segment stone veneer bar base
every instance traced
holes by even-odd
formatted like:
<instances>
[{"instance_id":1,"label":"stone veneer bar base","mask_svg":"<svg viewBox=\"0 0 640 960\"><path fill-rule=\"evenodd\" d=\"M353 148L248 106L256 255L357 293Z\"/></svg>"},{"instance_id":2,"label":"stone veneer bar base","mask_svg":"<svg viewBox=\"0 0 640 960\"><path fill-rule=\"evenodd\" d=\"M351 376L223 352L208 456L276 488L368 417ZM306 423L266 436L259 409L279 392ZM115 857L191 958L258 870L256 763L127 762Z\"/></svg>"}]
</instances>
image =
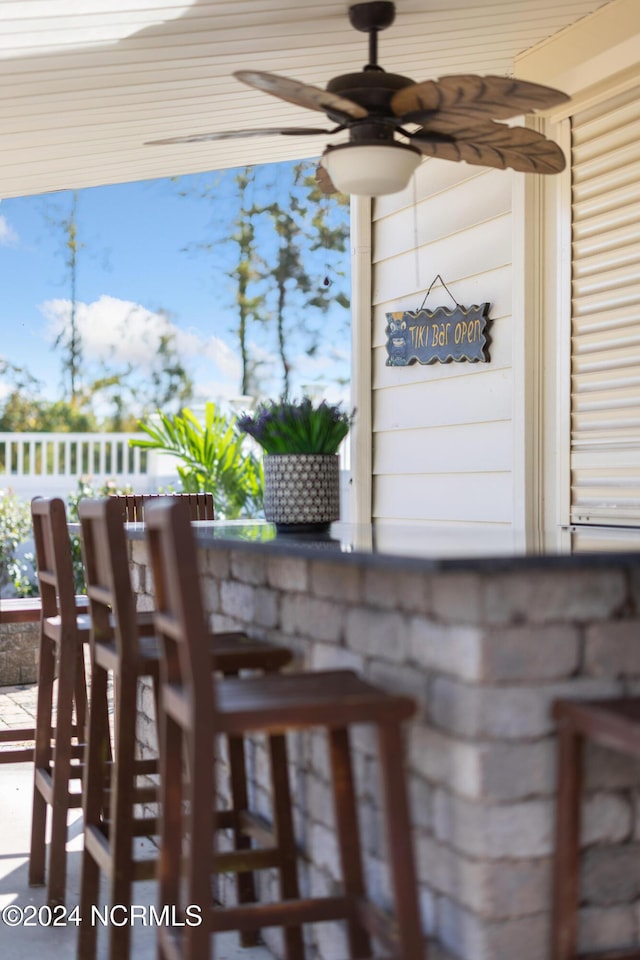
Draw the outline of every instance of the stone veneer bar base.
<instances>
[{"instance_id":1,"label":"stone veneer bar base","mask_svg":"<svg viewBox=\"0 0 640 960\"><path fill-rule=\"evenodd\" d=\"M550 856L552 851L555 743L548 705L556 697L597 697L640 692L640 564L627 557L546 565L545 560L446 567L379 557L288 555L262 544L233 547L223 541L200 551L205 600L215 626L221 629L241 628L255 636L291 645L300 669L352 668L388 688L413 695L419 704L419 717L408 730L407 746L421 906L425 933L437 943L431 960L451 955L466 960L542 960L549 958ZM640 941L640 764L599 748L588 754L583 834L581 944L590 950ZM305 855L302 890L329 894L339 875L324 741L320 734L290 738L297 835ZM369 731L360 728L354 738L367 879L374 898L389 906L384 840L377 791L375 750ZM266 750L260 741L250 745L254 803L268 815ZM318 926L310 935L321 960L349 955L339 925ZM132 567L141 607L153 603L144 541L131 542ZM142 691L141 703L148 716L152 708L150 694ZM266 932L267 943L278 953L277 934ZM230 884L221 889L225 897L234 895Z\"/></svg>"},{"instance_id":2,"label":"stone veneer bar base","mask_svg":"<svg viewBox=\"0 0 640 960\"><path fill-rule=\"evenodd\" d=\"M39 648L39 636L40 624L36 623L6 623L0 624L0 686L30 683L36 683Z\"/></svg>"}]
</instances>

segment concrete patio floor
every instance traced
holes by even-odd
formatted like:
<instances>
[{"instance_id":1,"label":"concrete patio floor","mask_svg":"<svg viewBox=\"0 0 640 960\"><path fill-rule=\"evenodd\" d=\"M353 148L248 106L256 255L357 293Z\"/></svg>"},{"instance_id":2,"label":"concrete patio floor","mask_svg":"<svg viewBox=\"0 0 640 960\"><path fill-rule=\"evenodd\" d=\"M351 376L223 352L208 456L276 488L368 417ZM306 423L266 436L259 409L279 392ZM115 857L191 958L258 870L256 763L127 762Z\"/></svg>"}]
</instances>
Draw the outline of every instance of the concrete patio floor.
<instances>
[{"instance_id":1,"label":"concrete patio floor","mask_svg":"<svg viewBox=\"0 0 640 960\"><path fill-rule=\"evenodd\" d=\"M38 924L27 926L23 921L12 927L16 917L34 916L34 909L46 904L46 888L33 888L28 885L28 859L33 781L32 763L0 764L0 960L40 960L44 956L55 956L56 960L75 960L77 929L73 923L54 927ZM33 723L35 712L35 685L16 687L0 687L0 727L21 727ZM70 822L68 853L67 908L70 912L79 900L82 839L82 819L80 811L72 811ZM265 948L241 949L236 934L223 934L216 938L215 960L272 960L272 954ZM132 960L156 960L155 927L134 923L132 931L133 937L131 955ZM135 883L134 903L143 907L157 906L156 886L154 882ZM107 959L107 938L102 934L99 938L98 959ZM100 907L108 906L109 900L105 888Z\"/></svg>"}]
</instances>

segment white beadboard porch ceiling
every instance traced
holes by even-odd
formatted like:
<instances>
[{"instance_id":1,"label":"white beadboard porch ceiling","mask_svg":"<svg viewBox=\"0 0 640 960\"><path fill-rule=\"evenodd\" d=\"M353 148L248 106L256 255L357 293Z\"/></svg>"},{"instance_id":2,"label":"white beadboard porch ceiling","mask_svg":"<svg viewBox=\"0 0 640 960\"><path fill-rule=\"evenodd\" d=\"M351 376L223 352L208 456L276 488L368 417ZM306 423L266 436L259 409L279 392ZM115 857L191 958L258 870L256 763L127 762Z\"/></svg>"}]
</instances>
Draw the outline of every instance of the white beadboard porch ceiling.
<instances>
[{"instance_id":1,"label":"white beadboard porch ceiling","mask_svg":"<svg viewBox=\"0 0 640 960\"><path fill-rule=\"evenodd\" d=\"M333 75L361 69L367 60L367 36L351 29L347 16L349 1L320 3L315 0L0 0L0 198L320 155L328 138L275 137L156 147L144 146L146 140L204 132L295 125L323 126L323 116L250 89L230 76L235 69L248 68L273 71L323 87ZM513 57L605 5L606 0L409 0L398 0L396 23L380 37L380 63L387 69L421 80L459 72L510 74Z\"/></svg>"}]
</instances>

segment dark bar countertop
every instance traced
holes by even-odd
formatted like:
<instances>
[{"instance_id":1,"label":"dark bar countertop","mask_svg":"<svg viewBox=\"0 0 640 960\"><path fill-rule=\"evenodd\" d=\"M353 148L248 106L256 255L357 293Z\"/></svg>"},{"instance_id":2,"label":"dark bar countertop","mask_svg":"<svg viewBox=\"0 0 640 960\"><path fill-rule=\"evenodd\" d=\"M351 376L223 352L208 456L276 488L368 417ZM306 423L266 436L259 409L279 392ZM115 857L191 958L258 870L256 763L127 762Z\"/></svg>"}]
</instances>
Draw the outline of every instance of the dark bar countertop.
<instances>
[{"instance_id":1,"label":"dark bar countertop","mask_svg":"<svg viewBox=\"0 0 640 960\"><path fill-rule=\"evenodd\" d=\"M360 525L339 522L332 524L328 532L319 535L314 533L282 533L272 524L262 520L216 520L194 522L198 543L205 548L224 547L249 551L264 550L274 554L307 558L324 553L333 560L366 566L401 567L411 570L471 569L485 572L520 569L640 566L640 551L546 554L527 553L516 545L513 530L507 527L504 531L471 531L454 527L412 525L408 523L391 523ZM146 533L144 524L128 523L127 532L130 540L142 539Z\"/></svg>"}]
</instances>

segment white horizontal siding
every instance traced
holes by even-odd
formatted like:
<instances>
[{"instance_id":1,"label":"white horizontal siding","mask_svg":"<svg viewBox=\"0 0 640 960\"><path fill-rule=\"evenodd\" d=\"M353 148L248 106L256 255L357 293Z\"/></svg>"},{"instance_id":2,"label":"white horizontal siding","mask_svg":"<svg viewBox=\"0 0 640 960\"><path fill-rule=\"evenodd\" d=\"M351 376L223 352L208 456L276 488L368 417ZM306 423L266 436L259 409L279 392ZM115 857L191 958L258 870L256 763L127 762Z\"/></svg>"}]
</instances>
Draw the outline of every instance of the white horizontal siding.
<instances>
[{"instance_id":1,"label":"white horizontal siding","mask_svg":"<svg viewBox=\"0 0 640 960\"><path fill-rule=\"evenodd\" d=\"M504 473L511 471L513 451L511 420L483 423L480 430L477 424L462 424L427 427L416 427L382 432L376 435L374 462L374 473L379 474L384 467L390 463L402 464L407 448L412 449L411 464L416 474L428 474L473 473L480 461L487 471Z\"/></svg>"},{"instance_id":2,"label":"white horizontal siding","mask_svg":"<svg viewBox=\"0 0 640 960\"><path fill-rule=\"evenodd\" d=\"M425 381L374 391L374 428L375 432L425 426L441 426L468 423L479 424L490 421L510 419L512 407L512 381L511 370L491 370L489 364L485 372L462 377L446 378L431 382ZM408 450L406 470L410 470L411 451Z\"/></svg>"},{"instance_id":3,"label":"white horizontal siding","mask_svg":"<svg viewBox=\"0 0 640 960\"><path fill-rule=\"evenodd\" d=\"M500 214L496 218L480 223L475 223L473 211L466 207L467 220L474 220L465 230L459 229L452 235L442 236L426 245L375 263L373 294L375 304L383 304L395 299L401 290L403 298L412 293L414 297L412 309L420 307L427 289L437 274L441 275L458 302L477 303L486 299L484 275L490 271L496 271L505 266L510 267L511 259L512 227L510 215ZM451 297L439 286L432 291L426 305L429 309L441 304L452 306ZM388 217L384 222L387 230L396 230L396 223ZM439 220L440 230L448 230L448 220L445 216ZM498 314L504 316L504 305L498 302ZM510 183L510 174L503 171L503 177ZM449 199L453 204L457 203L454 192Z\"/></svg>"},{"instance_id":4,"label":"white horizontal siding","mask_svg":"<svg viewBox=\"0 0 640 960\"><path fill-rule=\"evenodd\" d=\"M455 242L455 235L460 231L462 240L469 227L468 207L473 205L475 222L482 225L483 221L492 220L502 213L509 213L511 208L510 179L504 177L502 171L481 172L462 180L452 177L456 171L455 165L449 186L456 186L456 202L452 205L448 188L393 212L393 230L388 229L388 217L382 217L374 224L374 255L377 262L389 259L407 251L411 251L443 238L443 225L446 225L446 234Z\"/></svg>"},{"instance_id":5,"label":"white horizontal siding","mask_svg":"<svg viewBox=\"0 0 640 960\"><path fill-rule=\"evenodd\" d=\"M640 226L640 87L577 114L573 119L572 175L573 179L572 210L573 237L571 427L571 520L583 524L640 524ZM583 531L573 535L575 549L595 548L596 543L611 543L608 534L589 539Z\"/></svg>"},{"instance_id":6,"label":"white horizontal siding","mask_svg":"<svg viewBox=\"0 0 640 960\"><path fill-rule=\"evenodd\" d=\"M512 333L512 270L511 173L427 160L419 169L413 185L401 194L381 199L375 206L373 257L373 513L377 522L406 521L440 525L446 541L445 525L455 526L458 542L462 530L476 530L478 523L509 530L513 520ZM490 362L438 364L386 367L386 312L418 309L435 274L440 274L456 300L465 305L490 301ZM427 300L426 306L452 305L451 297L438 282Z\"/></svg>"},{"instance_id":7,"label":"white horizontal siding","mask_svg":"<svg viewBox=\"0 0 640 960\"><path fill-rule=\"evenodd\" d=\"M448 474L444 480L443 475L405 475L401 474L376 477L374 503L374 516L403 520L419 519L428 521L509 523L512 518L512 498L511 473L469 474Z\"/></svg>"}]
</instances>

